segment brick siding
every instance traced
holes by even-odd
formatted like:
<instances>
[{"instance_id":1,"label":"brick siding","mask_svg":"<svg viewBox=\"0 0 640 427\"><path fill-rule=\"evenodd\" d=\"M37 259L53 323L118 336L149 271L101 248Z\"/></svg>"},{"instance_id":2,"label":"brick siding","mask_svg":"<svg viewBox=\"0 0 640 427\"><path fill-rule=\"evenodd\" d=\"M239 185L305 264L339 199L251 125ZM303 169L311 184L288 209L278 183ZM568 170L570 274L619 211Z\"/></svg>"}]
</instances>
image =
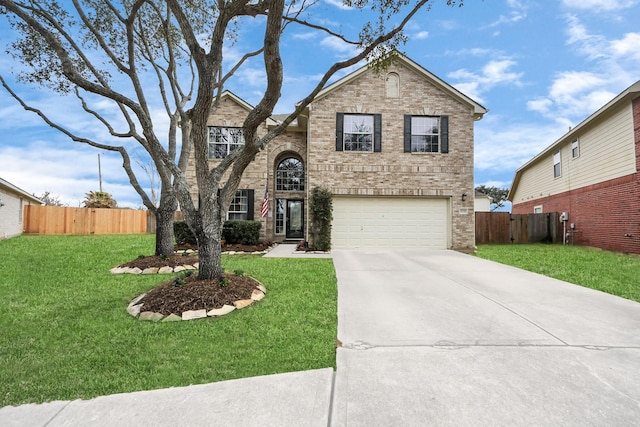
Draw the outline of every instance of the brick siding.
<instances>
[{"instance_id":1,"label":"brick siding","mask_svg":"<svg viewBox=\"0 0 640 427\"><path fill-rule=\"evenodd\" d=\"M304 162L307 190L317 186L327 187L336 195L401 196L434 197L449 199L452 249L471 251L475 245L473 142L474 121L472 107L462 103L428 81L421 75L398 63L387 70L400 75L400 97L386 98L385 76L369 71L313 103L309 109L309 132L289 132L271 141L263 152L259 153L246 170L239 189L254 189L254 218L263 221L262 238L281 240L284 236L275 236L275 198L305 198L305 221L309 221L306 192L292 193L279 193L275 191L275 168L280 161L289 156L299 157ZM348 113L357 112L382 114L382 153L336 152L336 112ZM403 153L403 114L424 115L449 115L449 152L417 154ZM248 112L230 98L226 98L209 120L211 126L240 127ZM270 193L270 214L266 220L260 218L260 208L266 184ZM188 170L194 201L197 195L194 164L192 157ZM266 125L258 131L261 136L267 132ZM466 200L462 201L463 192L467 194Z\"/></svg>"},{"instance_id":2,"label":"brick siding","mask_svg":"<svg viewBox=\"0 0 640 427\"><path fill-rule=\"evenodd\" d=\"M568 230L571 223L575 223L574 244L594 247L615 251L640 254L640 188L639 173L631 175L578 189L514 205L513 214L533 213L534 206L543 206L543 212L569 212Z\"/></svg>"},{"instance_id":3,"label":"brick siding","mask_svg":"<svg viewBox=\"0 0 640 427\"><path fill-rule=\"evenodd\" d=\"M450 202L452 237L452 248L468 252L475 246L473 156L473 138L474 122L470 107L457 101L419 75L400 64L395 64L388 71L400 75L400 96L396 98L386 98L385 75L368 72L314 103L310 112L308 180L310 189L317 185L328 187L334 195L375 196L407 196L448 198ZM336 151L336 112L349 113L382 114L382 151L369 153ZM449 153L435 153L413 154L404 152L403 139L403 118L405 114L420 115L449 115ZM464 192L468 195L464 202L461 197Z\"/></svg>"}]
</instances>

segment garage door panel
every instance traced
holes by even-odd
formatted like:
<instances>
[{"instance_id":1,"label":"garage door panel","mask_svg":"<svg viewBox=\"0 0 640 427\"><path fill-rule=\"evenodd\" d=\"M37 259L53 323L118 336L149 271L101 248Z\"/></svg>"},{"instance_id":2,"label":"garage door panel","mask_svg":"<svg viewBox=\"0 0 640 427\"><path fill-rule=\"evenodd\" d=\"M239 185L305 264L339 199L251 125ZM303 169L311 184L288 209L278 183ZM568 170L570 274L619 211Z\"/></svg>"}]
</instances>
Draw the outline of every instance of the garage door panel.
<instances>
[{"instance_id":1,"label":"garage door panel","mask_svg":"<svg viewBox=\"0 0 640 427\"><path fill-rule=\"evenodd\" d=\"M376 246L397 247L424 247L445 249L448 245L448 199L386 198L377 197L365 198L345 198L335 197L334 202L334 219L332 227L332 241L334 247L372 247Z\"/></svg>"}]
</instances>

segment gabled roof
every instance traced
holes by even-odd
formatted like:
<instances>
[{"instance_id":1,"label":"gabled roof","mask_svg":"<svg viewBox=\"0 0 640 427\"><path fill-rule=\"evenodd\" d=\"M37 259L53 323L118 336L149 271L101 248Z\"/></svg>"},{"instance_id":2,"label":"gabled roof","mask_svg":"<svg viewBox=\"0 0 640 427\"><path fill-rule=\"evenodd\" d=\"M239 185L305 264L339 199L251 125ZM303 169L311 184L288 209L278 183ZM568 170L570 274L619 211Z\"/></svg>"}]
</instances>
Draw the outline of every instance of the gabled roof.
<instances>
[{"instance_id":1,"label":"gabled roof","mask_svg":"<svg viewBox=\"0 0 640 427\"><path fill-rule=\"evenodd\" d=\"M404 55L396 51L393 60L402 64L420 75L453 98L464 104L466 104L473 108L474 116L475 120L480 120L488 110L483 106L444 81ZM370 70L370 65L368 64L331 84L319 92L314 101L321 99L329 94L361 76L363 74Z\"/></svg>"},{"instance_id":2,"label":"gabled roof","mask_svg":"<svg viewBox=\"0 0 640 427\"><path fill-rule=\"evenodd\" d=\"M4 189L7 191L28 199L33 202L41 205L43 202L39 199L23 190L7 181L1 178L0 179L0 188Z\"/></svg>"},{"instance_id":3,"label":"gabled roof","mask_svg":"<svg viewBox=\"0 0 640 427\"><path fill-rule=\"evenodd\" d=\"M516 170L512 185L507 198L509 201L513 201L512 197L521 177L523 171L527 169L539 160L562 145L577 138L583 131L599 119L606 115L610 111L625 103L630 102L634 99L640 96L640 79L618 95L579 124L571 129L565 134L534 157Z\"/></svg>"},{"instance_id":4,"label":"gabled roof","mask_svg":"<svg viewBox=\"0 0 640 427\"><path fill-rule=\"evenodd\" d=\"M221 101L228 98L249 112L253 110L255 106L253 106L242 99L230 91L226 89L221 95ZM266 119L267 125L275 125L277 124L271 117Z\"/></svg>"}]
</instances>

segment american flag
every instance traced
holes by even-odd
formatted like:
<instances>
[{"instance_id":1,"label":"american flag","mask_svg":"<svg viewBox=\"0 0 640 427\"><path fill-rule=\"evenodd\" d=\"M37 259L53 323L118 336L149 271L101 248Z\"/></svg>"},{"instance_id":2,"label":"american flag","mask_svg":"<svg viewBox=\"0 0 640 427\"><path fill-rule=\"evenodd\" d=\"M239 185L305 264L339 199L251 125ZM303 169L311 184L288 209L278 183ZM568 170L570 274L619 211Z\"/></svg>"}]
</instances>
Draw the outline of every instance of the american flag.
<instances>
[{"instance_id":1,"label":"american flag","mask_svg":"<svg viewBox=\"0 0 640 427\"><path fill-rule=\"evenodd\" d=\"M265 191L264 198L262 204L261 211L261 215L263 218L267 216L269 207L269 200L268 187L265 187Z\"/></svg>"}]
</instances>

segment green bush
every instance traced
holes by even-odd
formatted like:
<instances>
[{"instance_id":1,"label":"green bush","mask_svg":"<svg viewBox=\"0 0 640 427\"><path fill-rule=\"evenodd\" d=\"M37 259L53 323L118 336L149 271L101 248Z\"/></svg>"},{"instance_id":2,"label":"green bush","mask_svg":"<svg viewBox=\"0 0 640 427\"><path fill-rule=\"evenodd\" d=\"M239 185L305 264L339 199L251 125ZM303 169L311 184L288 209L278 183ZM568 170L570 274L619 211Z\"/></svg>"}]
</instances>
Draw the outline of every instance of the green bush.
<instances>
[{"instance_id":1,"label":"green bush","mask_svg":"<svg viewBox=\"0 0 640 427\"><path fill-rule=\"evenodd\" d=\"M310 198L311 228L310 226L312 248L321 251L329 251L331 247L331 233L332 211L332 193L326 189L315 187L312 191Z\"/></svg>"},{"instance_id":2,"label":"green bush","mask_svg":"<svg viewBox=\"0 0 640 427\"><path fill-rule=\"evenodd\" d=\"M197 241L194 235L188 225L185 221L174 221L174 232L176 243L181 245L186 244L197 245Z\"/></svg>"},{"instance_id":3,"label":"green bush","mask_svg":"<svg viewBox=\"0 0 640 427\"><path fill-rule=\"evenodd\" d=\"M224 222L222 234L222 239L231 244L239 244L254 245L259 243L260 237L260 231L262 224L258 221L237 221L233 220ZM197 240L185 221L174 221L174 231L175 239L177 244L186 244L197 245Z\"/></svg>"},{"instance_id":4,"label":"green bush","mask_svg":"<svg viewBox=\"0 0 640 427\"><path fill-rule=\"evenodd\" d=\"M226 221L223 227L222 238L229 244L239 244L254 245L259 243L260 236L261 222L257 221L250 221L244 220L238 221L235 220L231 221Z\"/></svg>"}]
</instances>

